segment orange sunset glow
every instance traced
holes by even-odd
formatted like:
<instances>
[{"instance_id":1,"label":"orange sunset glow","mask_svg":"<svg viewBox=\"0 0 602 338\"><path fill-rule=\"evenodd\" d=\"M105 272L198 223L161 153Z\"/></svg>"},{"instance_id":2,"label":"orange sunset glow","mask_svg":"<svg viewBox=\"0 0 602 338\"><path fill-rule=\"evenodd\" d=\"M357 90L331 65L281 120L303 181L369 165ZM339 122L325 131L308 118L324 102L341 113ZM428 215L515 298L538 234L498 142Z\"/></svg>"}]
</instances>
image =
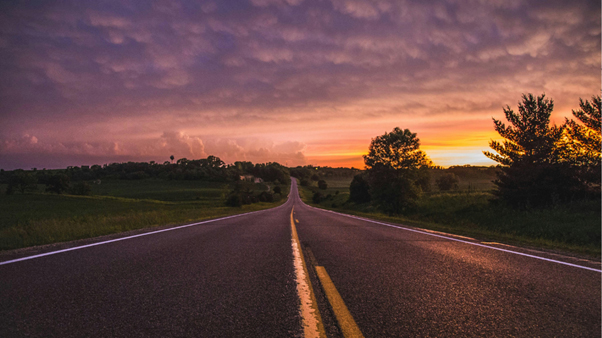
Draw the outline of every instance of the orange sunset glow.
<instances>
[{"instance_id":1,"label":"orange sunset glow","mask_svg":"<svg viewBox=\"0 0 602 338\"><path fill-rule=\"evenodd\" d=\"M0 169L56 168L129 161L167 161L169 157L195 159L215 155L226 161L278 162L289 166L308 165L364 168L363 159L372 138L398 127L417 133L422 147L437 166L496 164L481 154L496 137L491 118L504 119L503 106L515 109L523 93L544 94L555 101L554 123L563 123L579 105L579 98L588 99L600 92L600 3L588 1L474 1L354 1L252 0L248 1L165 1L80 4L76 1L40 4L27 2L1 4L0 17L1 118L0 141Z\"/></svg>"}]
</instances>

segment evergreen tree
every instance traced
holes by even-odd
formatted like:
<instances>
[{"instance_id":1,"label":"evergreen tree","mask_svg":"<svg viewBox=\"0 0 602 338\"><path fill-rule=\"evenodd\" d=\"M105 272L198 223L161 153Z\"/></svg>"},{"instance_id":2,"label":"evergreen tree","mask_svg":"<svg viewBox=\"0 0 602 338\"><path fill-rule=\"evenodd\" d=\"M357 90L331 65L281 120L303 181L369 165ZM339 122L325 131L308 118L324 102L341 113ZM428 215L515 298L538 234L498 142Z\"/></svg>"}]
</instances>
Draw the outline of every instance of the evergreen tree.
<instances>
[{"instance_id":1,"label":"evergreen tree","mask_svg":"<svg viewBox=\"0 0 602 338\"><path fill-rule=\"evenodd\" d=\"M575 198L578 184L572 172L570 165L562 161L561 150L558 146L563 134L564 127L550 126L550 118L554 105L552 100L547 99L542 95L536 98L532 94L522 95L523 100L518 104L518 112L514 112L508 105L504 110L505 116L511 125L507 126L499 120L493 119L496 131L505 139L502 143L492 140L489 145L496 153L485 151L485 155L503 165L502 169L495 183L497 187L496 196L508 204L520 207L537 206L544 206Z\"/></svg>"},{"instance_id":2,"label":"evergreen tree","mask_svg":"<svg viewBox=\"0 0 602 338\"><path fill-rule=\"evenodd\" d=\"M600 96L593 96L592 102L580 100L580 110L572 111L573 115L580 123L574 120L570 120L566 119L565 126L566 134L561 147L565 159L575 166L576 174L579 179L582 180L584 188L599 196L600 191L601 153L602 128L601 117L601 100Z\"/></svg>"}]
</instances>

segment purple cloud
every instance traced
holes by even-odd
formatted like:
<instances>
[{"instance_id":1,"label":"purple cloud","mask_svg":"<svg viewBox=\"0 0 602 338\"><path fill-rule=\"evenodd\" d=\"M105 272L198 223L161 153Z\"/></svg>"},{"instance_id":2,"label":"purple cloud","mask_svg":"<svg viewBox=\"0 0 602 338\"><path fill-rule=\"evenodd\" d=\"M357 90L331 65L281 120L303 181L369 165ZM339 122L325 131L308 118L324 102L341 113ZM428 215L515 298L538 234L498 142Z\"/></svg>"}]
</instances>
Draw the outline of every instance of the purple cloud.
<instances>
[{"instance_id":1,"label":"purple cloud","mask_svg":"<svg viewBox=\"0 0 602 338\"><path fill-rule=\"evenodd\" d=\"M21 142L23 135L35 135L42 143L54 145L45 152L59 152L57 144L79 144L97 145L94 154L110 154L114 141L133 156L165 151L155 141L167 130L182 131L171 139L174 144L188 144L187 157L206 155L211 142L233 142L245 138L265 139L277 145L289 141L306 145L296 150L305 156L312 148L307 132L316 129L335 129L344 124L379 127L365 131L367 136L383 132L380 128L423 117L441 121L451 117L486 121L505 104L513 105L523 92L543 93L555 99L557 110L566 115L583 98L599 93L600 43L600 3L588 1L355 1L254 0L250 1L122 1L111 4L100 2L13 2L0 4L0 108L2 153L30 152L33 148ZM287 158L296 151L280 151L264 146L237 152L233 146L216 149L254 159ZM418 124L423 130L428 133L427 123ZM492 128L488 121L481 128Z\"/></svg>"}]
</instances>

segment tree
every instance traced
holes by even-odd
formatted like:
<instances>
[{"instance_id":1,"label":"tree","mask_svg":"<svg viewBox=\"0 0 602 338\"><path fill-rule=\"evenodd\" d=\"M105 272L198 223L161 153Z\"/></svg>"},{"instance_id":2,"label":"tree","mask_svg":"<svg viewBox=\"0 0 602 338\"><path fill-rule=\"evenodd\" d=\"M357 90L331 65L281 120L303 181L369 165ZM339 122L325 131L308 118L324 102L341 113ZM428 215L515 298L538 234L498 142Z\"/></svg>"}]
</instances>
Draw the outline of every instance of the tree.
<instances>
[{"instance_id":1,"label":"tree","mask_svg":"<svg viewBox=\"0 0 602 338\"><path fill-rule=\"evenodd\" d=\"M28 192L32 192L37 190L37 179L34 175L27 173L20 169L13 172L8 181L8 185L6 190L6 194L9 195L13 193L16 188L22 193Z\"/></svg>"},{"instance_id":2,"label":"tree","mask_svg":"<svg viewBox=\"0 0 602 338\"><path fill-rule=\"evenodd\" d=\"M175 159L174 155L172 155L171 154L170 159L173 164L174 157Z\"/></svg>"},{"instance_id":3,"label":"tree","mask_svg":"<svg viewBox=\"0 0 602 338\"><path fill-rule=\"evenodd\" d=\"M322 190L328 189L327 188L328 186L326 181L324 180L319 180L318 183L318 188Z\"/></svg>"},{"instance_id":4,"label":"tree","mask_svg":"<svg viewBox=\"0 0 602 338\"><path fill-rule=\"evenodd\" d=\"M436 183L440 191L448 191L454 189L458 189L458 185L459 181L457 176L455 174L451 173L446 173L439 177L436 181Z\"/></svg>"},{"instance_id":5,"label":"tree","mask_svg":"<svg viewBox=\"0 0 602 338\"><path fill-rule=\"evenodd\" d=\"M355 203L367 203L371 201L370 187L368 181L367 174L363 173L364 174L359 174L354 176L349 188L350 195L349 200Z\"/></svg>"},{"instance_id":6,"label":"tree","mask_svg":"<svg viewBox=\"0 0 602 338\"><path fill-rule=\"evenodd\" d=\"M563 134L564 127L550 126L550 117L554 107L553 100L545 99L545 94L536 98L531 94L523 95L516 114L508 105L504 110L505 117L512 124L507 126L499 120L493 119L495 130L505 139L502 143L495 141L490 141L490 146L496 153L484 151L485 155L503 166L495 183L497 187L496 195L501 200L516 207L544 206L573 198L577 184L568 164L563 162L560 155L561 151L558 146Z\"/></svg>"},{"instance_id":7,"label":"tree","mask_svg":"<svg viewBox=\"0 0 602 338\"><path fill-rule=\"evenodd\" d=\"M432 164L424 152L419 149L420 142L416 134L407 129L403 130L397 127L390 133L386 133L373 139L370 145L368 154L364 156L370 190L371 197L384 211L394 214L400 213L405 209L413 207L420 196L423 189L429 182L429 174L426 168Z\"/></svg>"},{"instance_id":8,"label":"tree","mask_svg":"<svg viewBox=\"0 0 602 338\"><path fill-rule=\"evenodd\" d=\"M46 191L49 192L53 192L59 194L64 193L62 192L68 191L69 188L70 178L65 174L60 173L49 177L46 186L47 184Z\"/></svg>"},{"instance_id":9,"label":"tree","mask_svg":"<svg viewBox=\"0 0 602 338\"><path fill-rule=\"evenodd\" d=\"M574 120L565 119L565 138L561 148L564 152L564 158L576 167L577 175L584 183L584 187L589 188L599 195L600 190L601 154L602 133L601 114L601 100L600 96L593 96L591 104L588 100L584 101L580 98L580 110L572 111L573 115L580 123Z\"/></svg>"}]
</instances>

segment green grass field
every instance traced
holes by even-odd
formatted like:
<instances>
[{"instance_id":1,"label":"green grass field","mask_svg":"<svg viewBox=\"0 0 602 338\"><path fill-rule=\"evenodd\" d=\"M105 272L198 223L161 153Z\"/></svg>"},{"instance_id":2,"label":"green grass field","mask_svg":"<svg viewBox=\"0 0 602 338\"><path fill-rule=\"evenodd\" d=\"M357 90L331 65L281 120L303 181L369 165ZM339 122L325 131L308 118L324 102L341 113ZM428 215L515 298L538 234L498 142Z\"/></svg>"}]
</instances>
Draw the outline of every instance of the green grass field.
<instances>
[{"instance_id":1,"label":"green grass field","mask_svg":"<svg viewBox=\"0 0 602 338\"><path fill-rule=\"evenodd\" d=\"M278 200L272 203L258 203L237 208L226 207L224 201L229 189L228 184L214 182L149 180L132 181L118 180L105 180L99 185L92 185L93 196L60 195L40 193L5 195L5 186L0 186L0 250L5 250L93 237L137 229L173 224L179 224L273 207L284 202L288 193L288 187L284 187L282 194ZM267 190L267 184L257 184L256 191Z\"/></svg>"},{"instance_id":2,"label":"green grass field","mask_svg":"<svg viewBox=\"0 0 602 338\"><path fill-rule=\"evenodd\" d=\"M300 187L300 195L306 203L333 210L428 229L474 237L483 240L530 246L600 257L601 233L601 213L599 201L587 201L564 205L551 209L537 209L521 211L489 203L493 196L489 190L493 185L480 179L474 182L467 179L461 180L460 190L449 192L439 192L435 187L433 192L425 193L419 202L417 209L410 213L393 217L382 213L373 206L356 204L348 202L350 177L348 180L327 181L328 189L319 191L326 196L331 195L319 204L312 203L313 192L319 190L315 187Z\"/></svg>"}]
</instances>

